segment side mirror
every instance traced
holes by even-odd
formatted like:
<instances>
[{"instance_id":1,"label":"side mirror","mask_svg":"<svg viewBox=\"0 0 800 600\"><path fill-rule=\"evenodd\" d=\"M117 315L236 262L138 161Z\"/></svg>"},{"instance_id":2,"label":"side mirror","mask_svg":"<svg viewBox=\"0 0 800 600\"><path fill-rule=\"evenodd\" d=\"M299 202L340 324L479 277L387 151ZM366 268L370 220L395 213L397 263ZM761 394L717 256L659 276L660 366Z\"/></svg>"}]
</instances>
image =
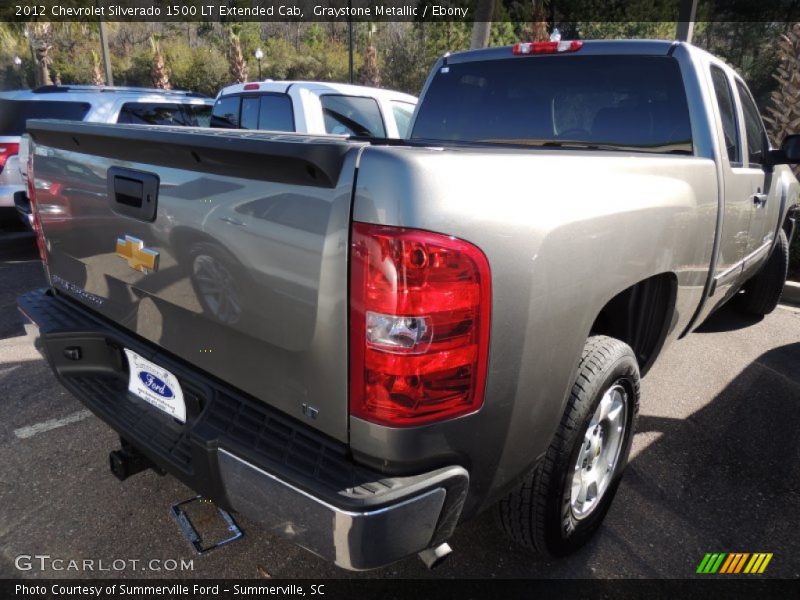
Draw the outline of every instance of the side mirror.
<instances>
[{"instance_id":1,"label":"side mirror","mask_svg":"<svg viewBox=\"0 0 800 600\"><path fill-rule=\"evenodd\" d=\"M792 164L796 164L800 163L800 135L787 135L784 139L781 145L781 150L784 155L786 163Z\"/></svg>"},{"instance_id":2,"label":"side mirror","mask_svg":"<svg viewBox=\"0 0 800 600\"><path fill-rule=\"evenodd\" d=\"M793 164L800 164L800 135L795 134L788 135L783 139L780 150L769 150L768 165Z\"/></svg>"}]
</instances>

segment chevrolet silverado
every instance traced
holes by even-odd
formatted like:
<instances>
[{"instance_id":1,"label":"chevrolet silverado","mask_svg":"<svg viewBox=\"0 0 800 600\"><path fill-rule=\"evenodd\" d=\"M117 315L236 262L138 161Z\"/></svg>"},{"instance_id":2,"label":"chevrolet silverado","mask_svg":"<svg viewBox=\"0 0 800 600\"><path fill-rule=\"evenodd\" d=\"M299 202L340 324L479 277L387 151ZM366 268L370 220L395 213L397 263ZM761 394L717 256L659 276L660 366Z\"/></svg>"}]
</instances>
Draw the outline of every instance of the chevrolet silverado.
<instances>
[{"instance_id":1,"label":"chevrolet silverado","mask_svg":"<svg viewBox=\"0 0 800 600\"><path fill-rule=\"evenodd\" d=\"M491 507L510 538L545 555L563 556L582 546L603 522L627 462L639 406L640 380L668 344L697 328L711 312L730 299L748 312L764 316L775 308L785 279L798 185L787 164L800 162L800 136L789 136L774 150L744 80L721 61L691 45L658 41L556 41L456 53L439 59L431 71L405 140L42 121L31 121L31 195L40 249L50 286L19 297L19 308L39 327L39 345L61 383L120 435L123 446L111 458L121 479L147 464L172 474L221 507L249 516L272 531L347 569L372 569L417 553L430 565L449 553L447 542L457 524ZM66 221L35 208L44 203L70 206Z\"/></svg>"}]
</instances>

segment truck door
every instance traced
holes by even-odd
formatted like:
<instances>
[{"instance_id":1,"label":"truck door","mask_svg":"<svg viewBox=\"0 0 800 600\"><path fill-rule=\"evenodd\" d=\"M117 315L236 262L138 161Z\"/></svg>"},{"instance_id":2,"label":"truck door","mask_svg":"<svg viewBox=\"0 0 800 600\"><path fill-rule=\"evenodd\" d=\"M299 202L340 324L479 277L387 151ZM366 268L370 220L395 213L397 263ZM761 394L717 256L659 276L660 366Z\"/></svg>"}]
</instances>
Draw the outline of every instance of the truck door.
<instances>
[{"instance_id":1,"label":"truck door","mask_svg":"<svg viewBox=\"0 0 800 600\"><path fill-rule=\"evenodd\" d=\"M772 172L767 172L764 167L765 157L769 147L766 131L755 103L745 84L740 79L735 80L741 108L746 151L744 155L746 159L746 171L750 180L750 221L747 250L745 256L744 271L747 276L755 271L768 256L773 242L780 211L780 189Z\"/></svg>"},{"instance_id":2,"label":"truck door","mask_svg":"<svg viewBox=\"0 0 800 600\"><path fill-rule=\"evenodd\" d=\"M713 294L722 300L735 282L740 278L748 245L752 210L752 190L753 180L751 171L744 168L741 126L738 116L730 79L724 70L716 65L712 64L710 74L716 98L716 103L719 114L718 136L721 141L720 158L722 166L722 183L724 198L724 208L722 232L718 259L714 276L714 288Z\"/></svg>"}]
</instances>

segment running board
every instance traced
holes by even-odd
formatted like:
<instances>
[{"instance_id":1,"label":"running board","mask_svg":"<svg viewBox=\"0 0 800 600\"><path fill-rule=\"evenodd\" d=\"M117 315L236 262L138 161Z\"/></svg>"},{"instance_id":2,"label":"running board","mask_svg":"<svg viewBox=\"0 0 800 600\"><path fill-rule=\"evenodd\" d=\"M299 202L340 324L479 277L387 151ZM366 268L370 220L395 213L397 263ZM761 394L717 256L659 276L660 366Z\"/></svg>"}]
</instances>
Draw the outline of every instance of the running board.
<instances>
[{"instance_id":1,"label":"running board","mask_svg":"<svg viewBox=\"0 0 800 600\"><path fill-rule=\"evenodd\" d=\"M183 535L192 546L197 554L204 554L220 547L241 539L245 535L228 512L216 506L211 501L199 496L172 505L170 512L176 520ZM204 545L204 536L200 533L187 512L193 507L215 509L216 513L212 513L211 518L204 518L202 524L213 530L216 524L218 531L222 526L230 535L214 542ZM216 522L210 524L211 519Z\"/></svg>"}]
</instances>

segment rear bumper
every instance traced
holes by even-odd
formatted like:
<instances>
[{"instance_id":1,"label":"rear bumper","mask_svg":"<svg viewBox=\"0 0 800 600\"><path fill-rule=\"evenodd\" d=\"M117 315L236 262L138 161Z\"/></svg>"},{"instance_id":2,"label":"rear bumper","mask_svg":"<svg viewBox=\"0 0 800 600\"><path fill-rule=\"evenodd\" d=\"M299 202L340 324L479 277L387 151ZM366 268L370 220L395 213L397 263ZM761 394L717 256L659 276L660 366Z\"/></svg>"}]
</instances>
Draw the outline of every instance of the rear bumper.
<instances>
[{"instance_id":1,"label":"rear bumper","mask_svg":"<svg viewBox=\"0 0 800 600\"><path fill-rule=\"evenodd\" d=\"M450 537L459 517L468 488L468 472L460 466L451 466L414 476L388 478L353 462L346 446L212 378L90 313L70 300L47 290L33 291L18 298L19 309L39 328L39 346L62 384L96 414L157 465L223 507L242 513L279 535L346 569L359 570L377 568L441 543ZM129 348L175 373L181 383L187 404L187 420L184 425L127 392L127 366L122 347ZM79 346L81 360L66 359L65 348Z\"/></svg>"}]
</instances>

